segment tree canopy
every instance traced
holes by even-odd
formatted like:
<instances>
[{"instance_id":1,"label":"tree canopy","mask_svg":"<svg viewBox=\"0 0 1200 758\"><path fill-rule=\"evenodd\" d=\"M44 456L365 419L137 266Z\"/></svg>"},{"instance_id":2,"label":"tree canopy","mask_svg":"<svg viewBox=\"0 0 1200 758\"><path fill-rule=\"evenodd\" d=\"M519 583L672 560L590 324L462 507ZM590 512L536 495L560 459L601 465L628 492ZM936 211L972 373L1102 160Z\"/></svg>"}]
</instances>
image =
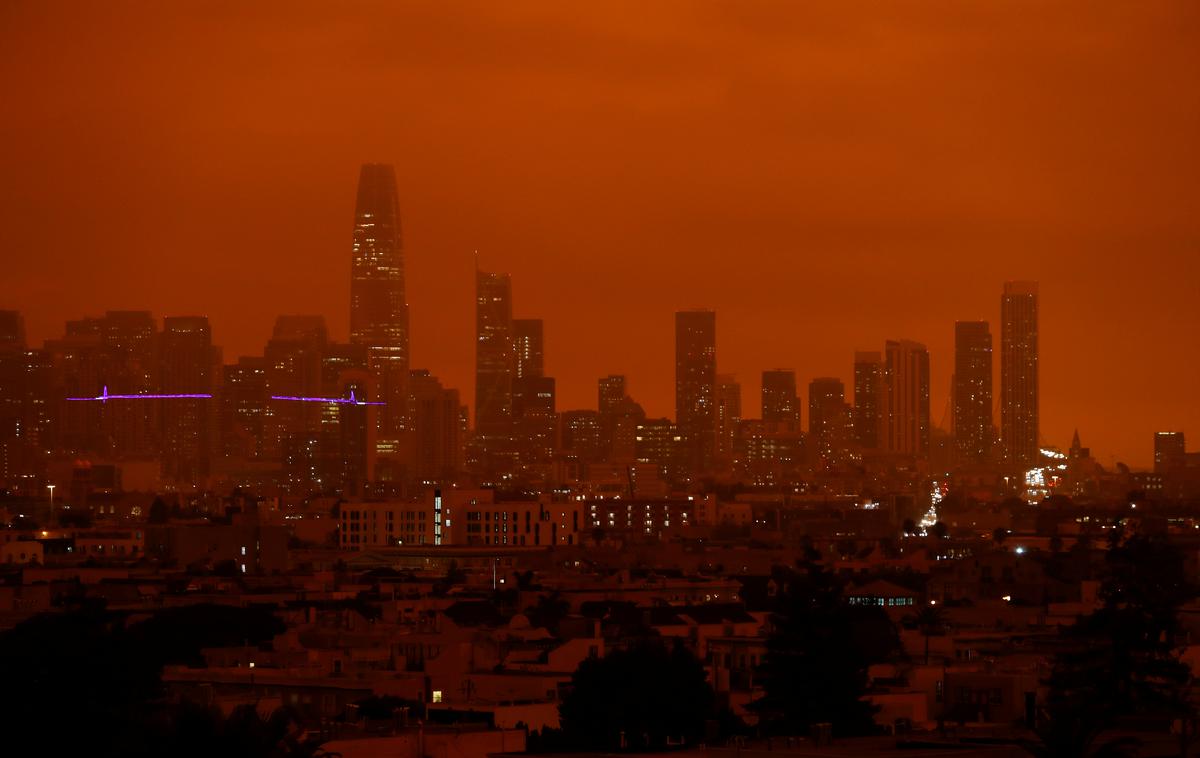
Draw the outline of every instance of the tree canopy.
<instances>
[{"instance_id":1,"label":"tree canopy","mask_svg":"<svg viewBox=\"0 0 1200 758\"><path fill-rule=\"evenodd\" d=\"M604 657L585 660L572 677L571 691L560 707L560 717L564 738L569 746L585 749L651 749L664 747L669 739L695 743L702 738L707 720L716 717L715 698L702 665L681 643L666 644L656 641L646 641L630 648L614 650Z\"/></svg>"}]
</instances>

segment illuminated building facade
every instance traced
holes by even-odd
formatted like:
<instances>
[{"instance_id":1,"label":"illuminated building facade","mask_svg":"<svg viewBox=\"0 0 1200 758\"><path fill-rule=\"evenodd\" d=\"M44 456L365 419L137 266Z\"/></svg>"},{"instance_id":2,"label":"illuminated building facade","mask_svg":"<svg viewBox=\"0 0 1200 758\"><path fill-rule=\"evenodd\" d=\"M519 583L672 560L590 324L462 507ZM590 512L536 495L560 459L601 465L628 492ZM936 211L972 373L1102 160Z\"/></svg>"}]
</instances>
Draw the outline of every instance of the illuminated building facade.
<instances>
[{"instance_id":1,"label":"illuminated building facade","mask_svg":"<svg viewBox=\"0 0 1200 758\"><path fill-rule=\"evenodd\" d=\"M810 456L817 465L824 465L839 462L845 453L848 412L844 397L844 385L840 379L824 377L813 379L809 385L809 442Z\"/></svg>"},{"instance_id":2,"label":"illuminated building facade","mask_svg":"<svg viewBox=\"0 0 1200 758\"><path fill-rule=\"evenodd\" d=\"M741 386L733 375L718 375L716 382L715 401L716 423L716 437L715 454L716 458L724 467L732 462L738 426L742 418L741 401Z\"/></svg>"},{"instance_id":3,"label":"illuminated building facade","mask_svg":"<svg viewBox=\"0 0 1200 758\"><path fill-rule=\"evenodd\" d=\"M1001 304L1001 440L1005 462L1013 465L1028 466L1037 463L1039 450L1039 406L1038 285L1034 282L1007 282L1004 286Z\"/></svg>"},{"instance_id":4,"label":"illuminated building facade","mask_svg":"<svg viewBox=\"0 0 1200 758\"><path fill-rule=\"evenodd\" d=\"M863 451L879 450L886 447L885 441L886 425L884 421L884 411L886 400L886 369L881 353L874 351L856 351L854 362L854 391L853 426L856 446Z\"/></svg>"},{"instance_id":5,"label":"illuminated building facade","mask_svg":"<svg viewBox=\"0 0 1200 758\"><path fill-rule=\"evenodd\" d=\"M966 463L982 463L991 451L993 432L992 405L993 401L992 384L993 371L992 350L992 338L987 321L960 321L955 323L955 365L952 404L954 441L958 461Z\"/></svg>"},{"instance_id":6,"label":"illuminated building facade","mask_svg":"<svg viewBox=\"0 0 1200 758\"><path fill-rule=\"evenodd\" d=\"M375 443L380 454L399 454L406 425L407 380L410 362L409 333L409 308L406 300L404 259L396 180L393 166L385 164L366 164L361 167L357 193L353 233L350 300L350 343L367 346L370 371L374 374L378 399L385 403L376 415L377 434Z\"/></svg>"}]
</instances>

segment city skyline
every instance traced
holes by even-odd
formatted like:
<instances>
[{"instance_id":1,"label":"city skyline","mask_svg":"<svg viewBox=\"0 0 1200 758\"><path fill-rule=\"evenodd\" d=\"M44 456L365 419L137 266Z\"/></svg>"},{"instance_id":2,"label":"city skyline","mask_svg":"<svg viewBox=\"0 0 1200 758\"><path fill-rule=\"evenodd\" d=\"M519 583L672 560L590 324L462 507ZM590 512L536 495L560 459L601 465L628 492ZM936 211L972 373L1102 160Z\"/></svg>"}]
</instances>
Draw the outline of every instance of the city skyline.
<instances>
[{"instance_id":1,"label":"city skyline","mask_svg":"<svg viewBox=\"0 0 1200 758\"><path fill-rule=\"evenodd\" d=\"M546 346L544 318L515 317L514 288L511 274L504 272L485 272L476 268L475 318L477 334L481 331L491 333L498 325L503 333L498 354L490 360L511 363L504 371L504 378L488 381L501 381L504 386L481 394L481 385L477 380L467 383L474 391L475 404L469 404L472 431L476 429L476 407L481 397L495 395L498 390L503 396L501 402L507 402L509 410L501 413L514 435L518 432L513 406L516 383L520 376L522 364L536 366L532 377L544 382L549 382L551 403L559 412L579 410L601 410L593 397L591 404L563 405L561 390L555 389L556 381L552 378L542 379L542 374L549 374L552 370L546 368L546 354L554 351ZM812 406L812 387L829 381L843 384L850 427L849 435L857 441L861 433L853 428L858 410L853 390L860 360L877 353L885 378L887 374L886 351L852 350L850 356L849 381L843 381L838 371L815 374L808 383L801 382L802 373L789 369L762 369L758 372L759 382L745 382L738 373L723 371L718 353L714 376L711 392L716 392L723 381L738 392L740 418L761 420L763 405L762 382L774 374L795 375L800 424L798 428L810 433L811 417L806 417L802 409L804 405ZM924 452L918 453L923 457L928 455L928 435L935 431L943 433L950 437L954 446L955 430L955 364L961 359L959 342L963 328L977 326L985 330L985 336L989 335L993 322L989 320L955 321L950 325L955 335L949 360L950 377L945 384L945 407L939 411L931 388L937 385L936 376L929 368L923 368L929 375L924 381L928 382L930 399L922 401L929 404L928 419L923 422L927 430L919 432L927 441L917 446L918 452L924 444ZM1033 344L1025 350L1032 350L1033 364L1034 428L1038 425L1036 408L1037 396L1040 392L1038 372L1038 340L1040 300L1040 283L1022 280L1002 282L1001 293L1001 316L997 321L997 330L1003 332L1004 308L1014 295L1032 296L1032 318ZM160 321L164 327L160 335L167 336L173 323L203 322L204 328L209 330L209 319L204 316L182 316L156 313L141 309L137 310L106 310L103 315L89 314L81 315L79 319L67 319L64 333L70 337L74 325L86 325L98 319L119 318L136 321L149 313L155 320L154 329ZM1007 455L1002 422L1004 401L1002 391L998 389L992 398L990 410L992 437L988 445L995 445L1000 456ZM274 329L278 331L281 323L303 323L308 328L321 328L323 340L337 341L334 336L328 336L328 316L324 314L284 314L277 317ZM270 339L265 343L265 347L246 355L229 355L208 332L205 337L211 342L209 350L217 351L226 369L236 369L239 362L260 358L270 350ZM915 344L924 354L922 360L931 365L937 363L923 342L889 338L881 342L885 345ZM1154 464L1154 450L1150 449L1143 453L1145 462L1134 457L1122 462L1140 469L1151 469ZM679 400L675 386L670 401L674 408L662 413L647 411L647 417L662 415L678 423ZM413 369L447 383L447 388L459 392L465 391L463 387L454 384L446 377L427 367ZM1003 363L1000 359L993 361L991 384L1003 388ZM676 323L674 337L679 337L679 319L684 314L716 314L712 309L675 311L672 315ZM390 164L368 163L363 165L363 177L370 171L391 174L393 168ZM1061 443L1056 439L1046 439L1044 431L1039 431L1040 447L1050 447L1065 450L1069 443ZM887 450L887 412L883 410L880 417L881 433L884 438L879 450ZM411 327L407 322L407 308L405 308L403 330L404 356L401 360L408 362L406 347ZM353 293L358 283L356 277L351 277L350 291L351 313L353 318L355 299ZM351 331L349 344L365 344L362 337ZM394 442L380 448L380 452L390 452L401 449ZM362 226L356 221L355 230L355 250L357 259L358 241ZM479 377L479 356L477 351L473 375ZM498 307L500 311L490 312L485 300L494 300L493 311ZM656 410L655 406L638 396L635 400ZM715 320L705 328L712 329L720 340ZM358 205L362 205L362 178L360 178ZM1171 431L1186 432L1186 428L1168 425ZM476 351L489 340L476 339ZM372 379L374 390L378 392L379 380L377 376ZM25 330L25 339L31 347L35 345ZM1116 455L1110 453L1106 459L1116 461ZM473 251L475 262L478 267L478 251ZM1001 346L996 346L997 359L1002 352ZM580 395L575 387L568 396ZM886 404L886 397L880 397L877 402ZM364 395L373 390L363 386ZM1027 456L1023 463L1031 463L1033 459ZM151 328L138 322L137 328ZM601 376L592 380L603 382L605 377ZM807 383L809 392L799 389ZM1072 430L1072 435L1077 434L1077 423ZM615 374L627 381L628 375ZM403 301L403 285L401 284L400 297ZM677 351L679 346L673 343L672 350ZM975 382L983 382L982 377L976 377ZM676 369L680 359L676 353ZM702 454L711 458L713 452ZM401 386L407 386L407 376ZM1143 438L1141 447L1147 447ZM488 289L489 295L481 294ZM485 367L485 375L490 371ZM960 455L960 463L965 461ZM1162 432L1157 428L1155 434ZM383 405L387 403L369 403ZM886 394L886 386L882 388Z\"/></svg>"},{"instance_id":2,"label":"city skyline","mask_svg":"<svg viewBox=\"0 0 1200 758\"><path fill-rule=\"evenodd\" d=\"M1150 466L1145 435L1165 427L1200 428L1192 381L1199 359L1181 347L1181 336L1200 332L1188 270L1197 239L1196 166L1200 105L1176 95L1193 57L1181 29L1196 28L1198 10L1188 6L1110 9L1104 13L991 6L941 22L939 14L881 10L873 23L839 8L685 11L664 6L637 20L595 7L570 20L550 5L455 20L443 32L468 54L446 70L418 63L444 46L409 9L346 15L322 45L309 33L327 18L317 6L293 5L284 19L239 11L237 23L167 26L167 10L75 9L77 23L61 28L50 6L30 6L0 32L4 82L17 115L0 126L13 152L0 205L0 248L16 252L0 288L1 305L23 312L33 341L57 337L65 319L119 308L206 315L228 360L259 351L278 314L320 312L337 340L349 335L347 229L354 212L353 182L364 160L395 164L404 223L412 361L471 398L473 263L513 275L517 313L546 320L547 373L558 378L561 407L591 407L594 377L622 373L651 416L673 408L670 314L699 305L721 313L721 372L737 375L745 407L756 407L757 377L765 366L793 366L800 387L823 375L851 383L851 350L880 350L886 338L913 338L930 348L934 424L948 405L954 321L986 319L999 340L997 285L1025 278L1042 284L1042 434L1064 447L1078 425L1102 461ZM794 57L774 30L841 30ZM506 41L526 26L556 30L515 48ZM421 108L374 94L421 92ZM263 39L282 52L277 66L256 53ZM158 64L133 67L118 51L130 49ZM77 118L94 125L93 137L77 144ZM728 147L728 159L697 161L715 146ZM175 82L206 82L207 100ZM112 108L111 81L122 81L121 108ZM963 33L976 42L964 60L957 41ZM890 46L875 46L875 27L889 31ZM629 345L619 337L642 324L646 330ZM1010 66L1017 40L1027 65ZM888 70L887 88L868 72Z\"/></svg>"}]
</instances>

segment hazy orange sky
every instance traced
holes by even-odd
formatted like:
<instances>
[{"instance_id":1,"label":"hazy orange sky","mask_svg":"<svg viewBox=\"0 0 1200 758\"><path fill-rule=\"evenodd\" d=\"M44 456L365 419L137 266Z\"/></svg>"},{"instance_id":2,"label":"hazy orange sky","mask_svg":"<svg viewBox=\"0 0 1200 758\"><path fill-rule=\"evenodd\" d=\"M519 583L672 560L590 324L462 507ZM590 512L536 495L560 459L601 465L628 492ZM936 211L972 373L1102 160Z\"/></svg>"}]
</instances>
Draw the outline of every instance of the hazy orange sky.
<instances>
[{"instance_id":1,"label":"hazy orange sky","mask_svg":"<svg viewBox=\"0 0 1200 758\"><path fill-rule=\"evenodd\" d=\"M804 386L814 376L850 376L854 349L879 349L886 338L921 339L932 351L934 424L945 417L955 319L988 319L998 346L999 296L1004 279L1039 279L1042 293L1042 429L1046 442L1066 446L1076 425L1101 462L1150 463L1152 430L1181 428L1200 440L1200 3L889 2L723 3L63 3L35 0L0 4L0 246L5 262L0 307L22 310L33 340L60 335L65 320L117 308L209 316L226 359L260 352L279 313L324 313L336 339L347 337L351 221L358 166L362 161L391 161L397 168L405 233L414 361L471 397L473 362L472 250L487 268L513 273L517 316L546 318L547 370L559 379L560 408L594 407L597 376L626 372L634 395L653 415L673 414L673 311L695 306L717 309L719 368L741 378L747 417L758 415L759 370L794 366Z\"/></svg>"}]
</instances>

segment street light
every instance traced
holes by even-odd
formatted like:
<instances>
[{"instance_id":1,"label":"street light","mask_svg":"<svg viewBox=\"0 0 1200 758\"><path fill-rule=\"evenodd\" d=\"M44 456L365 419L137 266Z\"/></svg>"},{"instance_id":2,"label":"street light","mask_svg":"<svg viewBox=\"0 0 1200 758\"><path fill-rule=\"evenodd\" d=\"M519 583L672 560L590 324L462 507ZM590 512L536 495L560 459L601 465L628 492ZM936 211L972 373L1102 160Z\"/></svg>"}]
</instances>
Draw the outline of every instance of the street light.
<instances>
[{"instance_id":1,"label":"street light","mask_svg":"<svg viewBox=\"0 0 1200 758\"><path fill-rule=\"evenodd\" d=\"M53 495L56 485L52 484L45 485L49 491L49 504L51 518L53 515Z\"/></svg>"}]
</instances>

